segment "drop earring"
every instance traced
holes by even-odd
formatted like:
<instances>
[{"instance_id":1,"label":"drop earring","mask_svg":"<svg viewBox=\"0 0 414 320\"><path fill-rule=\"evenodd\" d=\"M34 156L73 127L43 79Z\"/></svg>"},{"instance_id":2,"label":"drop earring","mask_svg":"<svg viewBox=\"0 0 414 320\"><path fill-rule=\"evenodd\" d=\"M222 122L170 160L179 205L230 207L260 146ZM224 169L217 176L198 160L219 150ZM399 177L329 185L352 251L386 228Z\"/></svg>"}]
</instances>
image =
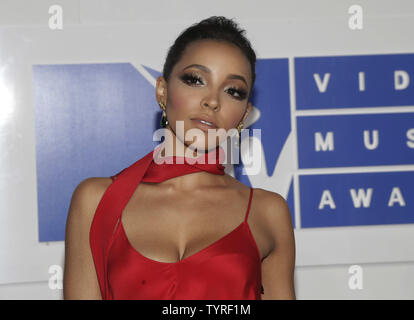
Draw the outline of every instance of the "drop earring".
<instances>
[{"instance_id":1,"label":"drop earring","mask_svg":"<svg viewBox=\"0 0 414 320\"><path fill-rule=\"evenodd\" d=\"M240 122L238 126L237 127L237 137L235 142L235 146L238 148L239 148L240 142L239 143L240 139L240 133L243 127L243 122Z\"/></svg>"},{"instance_id":2,"label":"drop earring","mask_svg":"<svg viewBox=\"0 0 414 320\"><path fill-rule=\"evenodd\" d=\"M168 121L166 113L166 109L165 105L161 102L159 102L159 105L162 110L163 110L161 119L160 124L160 125L162 128L166 128L167 124L168 126Z\"/></svg>"}]
</instances>

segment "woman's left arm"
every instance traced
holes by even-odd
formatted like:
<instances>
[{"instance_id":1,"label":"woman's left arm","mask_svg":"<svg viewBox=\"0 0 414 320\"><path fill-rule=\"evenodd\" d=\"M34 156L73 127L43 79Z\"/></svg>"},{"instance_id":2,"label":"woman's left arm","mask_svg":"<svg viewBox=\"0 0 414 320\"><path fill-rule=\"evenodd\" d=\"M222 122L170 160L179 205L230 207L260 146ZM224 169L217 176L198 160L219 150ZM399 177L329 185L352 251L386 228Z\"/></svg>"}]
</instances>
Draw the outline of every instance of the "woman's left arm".
<instances>
[{"instance_id":1,"label":"woman's left arm","mask_svg":"<svg viewBox=\"0 0 414 320\"><path fill-rule=\"evenodd\" d=\"M281 195L273 192L269 192L263 207L265 219L268 224L274 243L273 249L269 255L262 261L262 281L263 289L262 300L291 299L296 299L294 284L295 254L295 241L290 211L286 201Z\"/></svg>"}]
</instances>

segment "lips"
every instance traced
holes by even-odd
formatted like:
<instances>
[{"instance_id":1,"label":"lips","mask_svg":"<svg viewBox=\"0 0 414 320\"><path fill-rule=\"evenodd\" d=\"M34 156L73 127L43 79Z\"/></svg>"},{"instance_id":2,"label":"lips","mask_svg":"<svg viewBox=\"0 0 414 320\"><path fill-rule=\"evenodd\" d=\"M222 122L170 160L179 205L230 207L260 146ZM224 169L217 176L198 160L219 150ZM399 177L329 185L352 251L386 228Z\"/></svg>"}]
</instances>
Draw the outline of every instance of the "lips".
<instances>
[{"instance_id":1,"label":"lips","mask_svg":"<svg viewBox=\"0 0 414 320\"><path fill-rule=\"evenodd\" d=\"M202 129L200 130L204 131L208 133L209 131L207 130L216 130L216 127L213 127L209 125L203 123L198 120L192 120L197 128Z\"/></svg>"},{"instance_id":2,"label":"lips","mask_svg":"<svg viewBox=\"0 0 414 320\"><path fill-rule=\"evenodd\" d=\"M201 116L197 117L190 119L192 120L197 124L201 124L199 125L204 126L211 129L217 129L218 127L214 121L210 117L206 116ZM200 120L206 121L207 122L211 124L211 125L204 123L203 124Z\"/></svg>"}]
</instances>

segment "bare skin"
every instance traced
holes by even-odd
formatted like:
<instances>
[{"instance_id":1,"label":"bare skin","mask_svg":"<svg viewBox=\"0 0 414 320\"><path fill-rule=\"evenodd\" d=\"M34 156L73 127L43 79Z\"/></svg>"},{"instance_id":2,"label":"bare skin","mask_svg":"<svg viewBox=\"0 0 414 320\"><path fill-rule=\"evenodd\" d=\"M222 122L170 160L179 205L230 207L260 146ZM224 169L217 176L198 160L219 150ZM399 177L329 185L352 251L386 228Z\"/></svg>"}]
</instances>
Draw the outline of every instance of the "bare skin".
<instances>
[{"instance_id":1,"label":"bare skin","mask_svg":"<svg viewBox=\"0 0 414 320\"><path fill-rule=\"evenodd\" d=\"M141 182L123 211L121 222L131 245L145 257L160 262L173 263L185 259L202 250L238 227L243 220L247 209L250 188L229 175L220 176L205 172L198 172L177 177L155 184ZM232 88L242 89L248 93L251 89L251 75L249 62L238 48L226 43L202 39L189 45L180 60L175 66L167 83L163 77L157 78L156 99L167 105L168 128L175 136L177 120L184 121L185 132L195 126L191 118L203 114L211 116L219 127L226 130L236 127L240 121L244 121L251 109L251 103L245 99L235 99L240 96ZM262 262L262 282L264 289L263 299L295 299L294 284L295 245L290 213L285 200L277 193L255 188L253 195L249 216L247 221L259 249ZM64 299L101 299L89 243L89 232L94 213L102 195L111 182L110 178L90 178L83 181L74 192L67 220L64 285ZM190 64L197 64L207 67L210 72L193 66L185 70L202 79L190 83L182 81L183 69ZM185 141L183 137L178 137L173 146L173 153L164 155L176 155L177 143L186 149L194 141ZM208 150L220 142L214 140L198 143L197 148ZM230 74L237 74L246 80L226 78Z\"/></svg>"}]
</instances>

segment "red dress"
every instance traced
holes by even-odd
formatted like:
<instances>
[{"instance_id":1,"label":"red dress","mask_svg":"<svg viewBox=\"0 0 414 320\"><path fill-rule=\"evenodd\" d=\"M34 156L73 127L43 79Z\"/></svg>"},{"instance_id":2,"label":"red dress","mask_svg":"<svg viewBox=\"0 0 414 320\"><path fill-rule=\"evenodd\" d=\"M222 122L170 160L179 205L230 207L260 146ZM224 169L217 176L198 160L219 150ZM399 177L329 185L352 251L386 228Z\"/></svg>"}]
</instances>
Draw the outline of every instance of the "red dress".
<instances>
[{"instance_id":1,"label":"red dress","mask_svg":"<svg viewBox=\"0 0 414 320\"><path fill-rule=\"evenodd\" d=\"M121 214L140 181L163 181L172 177L203 170L216 174L224 174L224 167L220 164L169 164L157 165L152 161L153 151L116 175L111 177L114 181L105 192L99 204L91 226L90 241L92 253L103 299L170 300L260 300L263 287L261 287L261 265L260 252L247 222L254 188L250 188L249 200L244 219L238 226L227 234L196 253L177 262L159 262L146 257L133 248L127 237L121 221Z\"/></svg>"}]
</instances>

